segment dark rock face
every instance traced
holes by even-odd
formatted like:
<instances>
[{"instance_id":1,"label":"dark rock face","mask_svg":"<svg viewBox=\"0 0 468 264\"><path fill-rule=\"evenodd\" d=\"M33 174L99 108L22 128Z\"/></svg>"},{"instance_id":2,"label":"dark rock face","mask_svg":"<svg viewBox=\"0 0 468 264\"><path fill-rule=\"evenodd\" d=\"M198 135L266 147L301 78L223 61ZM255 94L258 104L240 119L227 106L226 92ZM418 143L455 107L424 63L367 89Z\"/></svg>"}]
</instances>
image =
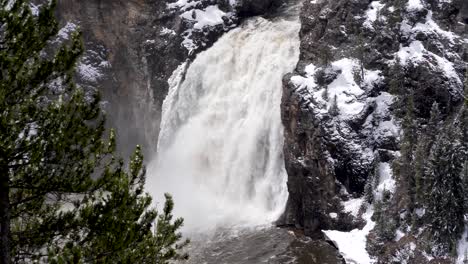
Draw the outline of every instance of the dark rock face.
<instances>
[{"instance_id":1,"label":"dark rock face","mask_svg":"<svg viewBox=\"0 0 468 264\"><path fill-rule=\"evenodd\" d=\"M137 144L144 144L148 151L156 146L157 139L151 136L158 130L160 115L160 108L168 88L167 80L173 70L186 58L187 53L180 45L181 37L176 34L161 35L164 26L171 26L177 28L181 22L177 17L169 19L166 10L166 3L157 0L149 1L141 0L119 1L108 0L100 1L80 1L67 0L59 2L57 13L64 26L68 21L79 25L84 36L86 50L85 57L98 66L102 61L108 62L107 67L95 68L100 71L100 77L88 83L80 73L79 83L97 87L103 95L103 99L109 102L105 108L111 126L117 128L121 145L129 149L123 149L124 154L128 152ZM99 58L94 55L99 52L103 55Z\"/></svg>"},{"instance_id":2,"label":"dark rock face","mask_svg":"<svg viewBox=\"0 0 468 264\"><path fill-rule=\"evenodd\" d=\"M460 0L456 1L455 1L457 6L460 8L457 10L455 10L454 14L456 17L457 13L458 12L459 12L458 17L459 15L459 21L461 21L465 23L466 24L468 24L468 3L467 1Z\"/></svg>"},{"instance_id":3,"label":"dark rock face","mask_svg":"<svg viewBox=\"0 0 468 264\"><path fill-rule=\"evenodd\" d=\"M256 15L261 15L266 13L278 7L287 2L289 1L285 0L240 0L240 3L238 9L239 15L242 17Z\"/></svg>"},{"instance_id":4,"label":"dark rock face","mask_svg":"<svg viewBox=\"0 0 468 264\"><path fill-rule=\"evenodd\" d=\"M284 0L244 1L232 6L228 0L193 0L186 6L177 6L176 1L146 0L131 0L127 1L105 0L98 1L90 0L77 1L65 0L58 3L57 14L63 26L73 25L72 30L78 25L84 35L86 51L81 65L82 71L78 71L78 84L98 89L102 93L110 127L116 127L119 136L121 151L125 154L131 152L136 144L143 144L147 153L153 153L156 147L161 115L161 107L168 90L168 80L174 70L183 62L192 60L198 53L208 48L224 33L237 25L239 15L248 16L262 14L281 4ZM195 28L197 12L203 12L206 8L215 6L225 13L221 23Z\"/></svg>"},{"instance_id":5,"label":"dark rock face","mask_svg":"<svg viewBox=\"0 0 468 264\"><path fill-rule=\"evenodd\" d=\"M289 198L285 212L279 223L283 225L302 227L307 235L317 236L316 230L325 229L331 225L327 214L336 211L339 200L337 197L337 188L333 172L326 155L326 147L324 144L324 131L320 126L317 119L308 107L308 103L301 94L295 93L294 86L286 81L292 76L286 76L284 85L282 102L281 106L282 110L282 121L285 126L285 143L284 152L286 163L286 169L289 175L288 182Z\"/></svg>"}]
</instances>

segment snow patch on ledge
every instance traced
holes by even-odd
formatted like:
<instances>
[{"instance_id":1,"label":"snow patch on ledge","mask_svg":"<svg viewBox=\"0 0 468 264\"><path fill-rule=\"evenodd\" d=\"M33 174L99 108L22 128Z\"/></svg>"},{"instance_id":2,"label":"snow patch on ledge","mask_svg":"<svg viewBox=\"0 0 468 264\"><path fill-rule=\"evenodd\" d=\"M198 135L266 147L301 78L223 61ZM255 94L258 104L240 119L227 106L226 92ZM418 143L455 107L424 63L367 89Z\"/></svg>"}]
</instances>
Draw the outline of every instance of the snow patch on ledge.
<instances>
[{"instance_id":1,"label":"snow patch on ledge","mask_svg":"<svg viewBox=\"0 0 468 264\"><path fill-rule=\"evenodd\" d=\"M185 21L188 27L181 34L183 38L182 45L184 47L188 50L191 55L198 47L207 45L204 42L199 43L195 40L194 33L201 33L206 35L207 31L214 27L221 26L225 29L232 27L234 23L235 11L227 12L221 10L218 5L213 2L215 1L205 0L178 0L174 2L166 5L169 12L177 13L181 19ZM234 7L238 4L238 0L229 0L229 4L232 10L236 9ZM166 30L161 32L162 35L172 34L173 33Z\"/></svg>"},{"instance_id":2,"label":"snow patch on ledge","mask_svg":"<svg viewBox=\"0 0 468 264\"><path fill-rule=\"evenodd\" d=\"M355 199L351 199L347 201L342 202L342 203L344 207L344 211L349 213L355 217L358 217L359 210L364 200L364 198L357 198Z\"/></svg>"},{"instance_id":3,"label":"snow patch on ledge","mask_svg":"<svg viewBox=\"0 0 468 264\"><path fill-rule=\"evenodd\" d=\"M406 6L406 10L409 12L413 12L421 10L424 8L423 3L422 4L421 0L409 0Z\"/></svg>"},{"instance_id":4,"label":"snow patch on ledge","mask_svg":"<svg viewBox=\"0 0 468 264\"><path fill-rule=\"evenodd\" d=\"M453 32L443 30L433 19L433 12L429 10L427 14L425 19L425 23L418 23L411 29L412 33L417 33L421 32L430 35L437 34L447 39L451 42L453 43L454 41L457 37Z\"/></svg>"},{"instance_id":5,"label":"snow patch on ledge","mask_svg":"<svg viewBox=\"0 0 468 264\"><path fill-rule=\"evenodd\" d=\"M333 230L324 230L325 235L337 245L340 252L343 256L346 262L349 263L370 264L375 262L370 256L366 249L366 244L367 238L366 238L370 231L374 228L375 224L371 219L372 214L373 216L373 209L371 206L362 216L365 221L366 221L366 225L361 229L355 229L348 232L344 232Z\"/></svg>"},{"instance_id":6,"label":"snow patch on ledge","mask_svg":"<svg viewBox=\"0 0 468 264\"><path fill-rule=\"evenodd\" d=\"M181 17L187 20L195 22L193 26L194 29L203 29L204 27L220 25L224 23L222 17L228 15L219 9L218 5L207 6L205 9L196 9L182 13Z\"/></svg>"},{"instance_id":7,"label":"snow patch on ledge","mask_svg":"<svg viewBox=\"0 0 468 264\"><path fill-rule=\"evenodd\" d=\"M100 71L97 67L93 67L92 65L88 64L80 63L77 68L80 75L84 79L91 82L96 82L100 77L101 79L102 75Z\"/></svg>"},{"instance_id":8,"label":"snow patch on ledge","mask_svg":"<svg viewBox=\"0 0 468 264\"><path fill-rule=\"evenodd\" d=\"M445 75L448 78L454 81L457 85L462 85L462 82L455 69L454 64L447 59L429 51L425 49L421 41L414 41L407 47L401 46L397 54L403 66L405 65L410 61L417 65L418 64L424 62L429 63L432 68L441 70Z\"/></svg>"},{"instance_id":9,"label":"snow patch on ledge","mask_svg":"<svg viewBox=\"0 0 468 264\"><path fill-rule=\"evenodd\" d=\"M194 31L203 31L204 28L218 26L224 23L223 17L232 16L233 14L224 12L219 9L218 5L211 5L203 9L193 9L185 12L180 15L182 18L193 23L192 28L187 29L184 33L184 39L182 44L190 53L194 51L197 47L192 38ZM185 6L180 10L184 10Z\"/></svg>"},{"instance_id":10,"label":"snow patch on ledge","mask_svg":"<svg viewBox=\"0 0 468 264\"><path fill-rule=\"evenodd\" d=\"M355 71L359 69L359 64L357 60L345 58L332 63L330 68L325 69L325 71L331 71L339 73L335 79L326 87L318 87L315 76L318 69L313 65L308 65L305 69L305 76L296 75L291 77L291 81L297 89L306 89L309 97L311 97L311 108L315 109L319 115L327 114L335 97L339 111L339 119L344 120L348 120L357 116L365 108L365 99L363 97L366 88L372 86L376 83L382 80L381 72L368 70L364 69L364 80L359 86L354 79Z\"/></svg>"},{"instance_id":11,"label":"snow patch on ledge","mask_svg":"<svg viewBox=\"0 0 468 264\"><path fill-rule=\"evenodd\" d=\"M381 9L386 5L384 4L383 4L379 1L374 1L370 3L370 6L366 12L365 16L366 18L365 23L364 21L363 25L368 28L373 29L373 24L378 18L379 13Z\"/></svg>"},{"instance_id":12,"label":"snow patch on ledge","mask_svg":"<svg viewBox=\"0 0 468 264\"><path fill-rule=\"evenodd\" d=\"M330 98L333 99L336 94L338 107L342 116L347 117L352 117L360 113L364 109L365 104L359 101L358 97L362 95L365 92L355 82L353 73L353 69L355 69L357 63L353 60L349 59L343 59L332 63L333 68L338 71L341 71L341 74L329 85L328 89Z\"/></svg>"},{"instance_id":13,"label":"snow patch on ledge","mask_svg":"<svg viewBox=\"0 0 468 264\"><path fill-rule=\"evenodd\" d=\"M78 26L75 24L71 22L67 22L67 24L59 30L58 35L57 33L57 38L59 41L62 40L68 40L71 36L72 33L78 30Z\"/></svg>"},{"instance_id":14,"label":"snow patch on ledge","mask_svg":"<svg viewBox=\"0 0 468 264\"><path fill-rule=\"evenodd\" d=\"M173 3L168 3L167 6L170 9L178 8L182 11L183 11L189 8L194 7L202 3L199 1L183 0L179 0Z\"/></svg>"}]
</instances>

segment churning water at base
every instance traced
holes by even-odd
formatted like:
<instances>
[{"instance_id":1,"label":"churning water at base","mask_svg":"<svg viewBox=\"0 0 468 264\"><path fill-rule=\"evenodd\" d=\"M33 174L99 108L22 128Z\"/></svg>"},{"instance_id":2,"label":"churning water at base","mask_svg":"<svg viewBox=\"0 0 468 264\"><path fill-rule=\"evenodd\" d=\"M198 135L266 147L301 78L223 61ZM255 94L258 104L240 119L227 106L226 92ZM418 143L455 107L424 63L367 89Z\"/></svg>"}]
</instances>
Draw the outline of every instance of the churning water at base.
<instances>
[{"instance_id":1,"label":"churning water at base","mask_svg":"<svg viewBox=\"0 0 468 264\"><path fill-rule=\"evenodd\" d=\"M287 198L286 175L283 157L283 129L280 116L280 107L282 92L282 76L293 70L298 60L299 36L299 22L282 19L268 20L261 18L255 18L248 21L242 26L227 33L205 52L199 54L186 71L183 79L184 66L179 67L170 80L171 88L163 106L163 112L157 158L149 165L148 189L158 199L164 191L171 193L175 201L175 214L185 218L185 232L194 233L220 228L250 227L268 224L277 219L284 209Z\"/></svg>"}]
</instances>

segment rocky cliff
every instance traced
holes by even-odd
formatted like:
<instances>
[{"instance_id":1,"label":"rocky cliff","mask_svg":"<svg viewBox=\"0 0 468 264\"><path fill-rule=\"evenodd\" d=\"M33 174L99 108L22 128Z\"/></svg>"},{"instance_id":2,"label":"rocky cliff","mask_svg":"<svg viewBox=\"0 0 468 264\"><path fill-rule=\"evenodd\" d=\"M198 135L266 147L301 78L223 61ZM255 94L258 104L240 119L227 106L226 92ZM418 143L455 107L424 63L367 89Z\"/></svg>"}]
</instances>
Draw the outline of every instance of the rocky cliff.
<instances>
[{"instance_id":1,"label":"rocky cliff","mask_svg":"<svg viewBox=\"0 0 468 264\"><path fill-rule=\"evenodd\" d=\"M463 81L466 70L468 37L467 14L468 3L464 1L394 1L390 0L372 1L365 0L345 1L304 1L301 16L301 55L296 71L284 78L284 89L282 107L282 117L285 128L285 141L284 152L289 179L288 184L290 195L286 211L280 223L303 228L308 235L321 236L320 230L329 229L345 230L354 228L355 220L350 222L347 205L363 195L366 182L376 173L380 179L373 192L379 197L385 189L395 193L397 211L402 210L405 197L398 191L402 182L395 182L391 167L393 160L399 156L401 136L401 111L404 106L396 104L397 98L396 90L401 88L412 93L414 97L416 120L427 120L433 102L437 103L446 118L453 116L463 100ZM400 73L396 72L397 65L401 66ZM363 215L364 206L357 215Z\"/></svg>"},{"instance_id":2,"label":"rocky cliff","mask_svg":"<svg viewBox=\"0 0 468 264\"><path fill-rule=\"evenodd\" d=\"M176 34L165 33L163 24L158 21L167 21L166 4L161 1L59 1L57 13L62 22L63 27L61 31L66 36L66 32L78 28L83 32L86 51L82 60L78 67L79 84L97 87L101 92L106 103L105 109L110 120L110 126L117 128L123 146L132 146L139 144L146 143L146 148L153 148L157 139L149 138L158 128L159 110L167 90L167 80L171 73L186 57L186 53L180 45L181 39ZM176 27L180 20L165 22L172 23ZM131 151L125 148L124 152Z\"/></svg>"}]
</instances>

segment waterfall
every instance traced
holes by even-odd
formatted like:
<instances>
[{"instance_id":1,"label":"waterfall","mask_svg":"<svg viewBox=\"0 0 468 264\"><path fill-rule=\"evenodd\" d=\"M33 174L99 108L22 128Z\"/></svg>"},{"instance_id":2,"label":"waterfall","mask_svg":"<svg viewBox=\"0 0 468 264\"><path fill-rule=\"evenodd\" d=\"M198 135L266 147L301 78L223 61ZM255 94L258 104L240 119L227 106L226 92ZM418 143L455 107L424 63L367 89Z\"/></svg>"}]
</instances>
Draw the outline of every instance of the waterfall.
<instances>
[{"instance_id":1,"label":"waterfall","mask_svg":"<svg viewBox=\"0 0 468 264\"><path fill-rule=\"evenodd\" d=\"M241 26L225 34L209 49L199 54L190 66L182 65L176 70L170 80L170 90L163 107L160 136L156 158L149 164L147 188L159 202L162 193L168 192L173 195L175 202L175 214L185 218L185 230L196 232L222 227L227 228L266 225L277 219L284 209L288 194L286 185L287 175L284 167L283 150L283 129L280 116L283 75L293 70L298 60L299 39L298 34L300 26L298 20L277 18L272 20L257 17L247 21Z\"/></svg>"}]
</instances>

